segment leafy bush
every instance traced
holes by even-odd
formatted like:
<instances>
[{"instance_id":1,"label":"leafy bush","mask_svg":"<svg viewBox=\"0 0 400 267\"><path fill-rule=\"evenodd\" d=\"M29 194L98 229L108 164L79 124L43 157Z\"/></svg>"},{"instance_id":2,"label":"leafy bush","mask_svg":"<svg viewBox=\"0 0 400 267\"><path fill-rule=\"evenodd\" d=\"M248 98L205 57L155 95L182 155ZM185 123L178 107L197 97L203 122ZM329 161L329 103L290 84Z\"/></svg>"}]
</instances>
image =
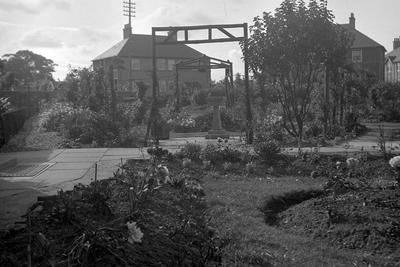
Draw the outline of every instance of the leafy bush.
<instances>
[{"instance_id":1,"label":"leafy bush","mask_svg":"<svg viewBox=\"0 0 400 267\"><path fill-rule=\"evenodd\" d=\"M280 146L279 145L276 141L270 140L269 141L257 142L254 146L255 153L258 155L259 159L267 163L272 163L279 159L280 150Z\"/></svg>"},{"instance_id":2,"label":"leafy bush","mask_svg":"<svg viewBox=\"0 0 400 267\"><path fill-rule=\"evenodd\" d=\"M1 97L0 98L0 114L2 114L8 111L9 110L11 105L9 101L9 98Z\"/></svg>"},{"instance_id":3,"label":"leafy bush","mask_svg":"<svg viewBox=\"0 0 400 267\"><path fill-rule=\"evenodd\" d=\"M222 127L226 130L231 131L240 131L242 127L242 125L241 127L242 120L238 118L233 116L231 112L230 112L225 109L220 109ZM196 129L198 129L198 131L204 132L209 130L212 126L213 116L213 112L209 112L209 113L199 116L194 119L195 121Z\"/></svg>"},{"instance_id":4,"label":"leafy bush","mask_svg":"<svg viewBox=\"0 0 400 267\"><path fill-rule=\"evenodd\" d=\"M257 141L260 142L273 140L278 142L282 142L284 138L284 131L281 125L281 117L273 113L271 113L271 114L262 119L256 121L255 130L255 136Z\"/></svg>"},{"instance_id":5,"label":"leafy bush","mask_svg":"<svg viewBox=\"0 0 400 267\"><path fill-rule=\"evenodd\" d=\"M188 143L181 149L181 153L184 158L188 158L191 160L196 161L200 160L201 152L201 146L198 144L192 143Z\"/></svg>"},{"instance_id":6,"label":"leafy bush","mask_svg":"<svg viewBox=\"0 0 400 267\"><path fill-rule=\"evenodd\" d=\"M202 150L201 154L201 158L204 160L209 161L214 164L219 164L217 163L225 162L236 163L242 161L242 158L244 158L244 152L230 145L218 144L217 145L211 144L207 144L207 146Z\"/></svg>"},{"instance_id":7,"label":"leafy bush","mask_svg":"<svg viewBox=\"0 0 400 267\"><path fill-rule=\"evenodd\" d=\"M196 124L194 119L186 112L182 112L177 114L171 116L171 117L167 122L168 126L169 126L176 132L192 132L196 131Z\"/></svg>"},{"instance_id":8,"label":"leafy bush","mask_svg":"<svg viewBox=\"0 0 400 267\"><path fill-rule=\"evenodd\" d=\"M202 91L197 92L194 97L194 100L197 105L203 105L207 104L207 98L208 92L204 90L200 90Z\"/></svg>"},{"instance_id":9,"label":"leafy bush","mask_svg":"<svg viewBox=\"0 0 400 267\"><path fill-rule=\"evenodd\" d=\"M314 122L312 123L306 127L305 132L304 130L306 138L315 137L317 137L322 134L323 130L322 128L322 124L317 122Z\"/></svg>"},{"instance_id":10,"label":"leafy bush","mask_svg":"<svg viewBox=\"0 0 400 267\"><path fill-rule=\"evenodd\" d=\"M374 85L370 92L372 103L374 107L377 111L374 111L382 115L382 116L385 121L400 121L400 83L378 83Z\"/></svg>"}]
</instances>

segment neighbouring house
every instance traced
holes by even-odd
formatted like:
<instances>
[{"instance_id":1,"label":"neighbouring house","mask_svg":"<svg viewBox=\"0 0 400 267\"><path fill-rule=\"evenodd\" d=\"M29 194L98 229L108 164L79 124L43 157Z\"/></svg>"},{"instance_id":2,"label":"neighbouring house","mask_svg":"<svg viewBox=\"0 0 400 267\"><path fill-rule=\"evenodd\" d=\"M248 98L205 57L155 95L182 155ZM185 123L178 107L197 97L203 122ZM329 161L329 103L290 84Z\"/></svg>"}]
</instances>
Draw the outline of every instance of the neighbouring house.
<instances>
[{"instance_id":1,"label":"neighbouring house","mask_svg":"<svg viewBox=\"0 0 400 267\"><path fill-rule=\"evenodd\" d=\"M112 65L114 85L118 92L124 93L128 95L136 95L138 90L136 83L143 82L147 85L149 89L146 94L151 96L152 80L152 35L138 34L131 34L131 28L128 23L124 29L123 40L93 59L93 66L94 70L103 69L105 73L109 72ZM175 65L179 62L199 58L204 56L202 53L186 45L180 44L157 45L156 59L159 90L159 95L175 95L175 84L176 76ZM181 89L184 84L194 84L201 88L209 88L211 80L210 70L198 70L196 69L179 71L179 78ZM166 36L157 36L156 38L161 39L166 38Z\"/></svg>"},{"instance_id":2,"label":"neighbouring house","mask_svg":"<svg viewBox=\"0 0 400 267\"><path fill-rule=\"evenodd\" d=\"M353 63L356 70L361 70L371 76L373 76L377 79L383 81L384 79L385 54L386 50L383 46L366 35L362 33L356 29L356 20L352 12L348 24L341 24L352 36L354 39L351 49L348 54L348 57Z\"/></svg>"},{"instance_id":3,"label":"neighbouring house","mask_svg":"<svg viewBox=\"0 0 400 267\"><path fill-rule=\"evenodd\" d=\"M393 50L390 52L386 54L385 61L385 82L395 83L396 82L400 82L400 38L395 38L393 42Z\"/></svg>"}]
</instances>

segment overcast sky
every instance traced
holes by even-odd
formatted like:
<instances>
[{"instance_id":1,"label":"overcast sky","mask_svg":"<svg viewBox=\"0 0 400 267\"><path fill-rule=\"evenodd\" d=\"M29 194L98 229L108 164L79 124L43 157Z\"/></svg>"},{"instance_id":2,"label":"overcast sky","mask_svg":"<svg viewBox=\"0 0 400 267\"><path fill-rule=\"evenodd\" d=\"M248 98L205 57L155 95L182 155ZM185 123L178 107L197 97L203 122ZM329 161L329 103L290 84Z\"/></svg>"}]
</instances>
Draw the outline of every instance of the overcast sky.
<instances>
[{"instance_id":1,"label":"overcast sky","mask_svg":"<svg viewBox=\"0 0 400 267\"><path fill-rule=\"evenodd\" d=\"M127 20L122 14L122 0L0 0L0 54L13 53L22 49L27 49L51 59L57 64L55 78L63 79L69 67L89 67L92 59L122 39L122 29ZM254 17L260 15L265 11L271 12L280 5L282 0L136 0L137 12L136 16L133 20L133 33L151 34L151 26L167 26L234 23L242 23L247 22L251 24ZM398 15L400 8L400 0L328 0L328 6L334 12L336 23L348 23L348 18L351 12L355 13L357 29L384 46L388 51L392 51L392 40L400 35L400 27ZM235 43L219 44L211 44L197 45L193 47L210 56L233 61L234 65L234 72L242 72L243 68L241 61L242 54L239 45ZM213 79L221 79L222 72L213 71Z\"/></svg>"}]
</instances>

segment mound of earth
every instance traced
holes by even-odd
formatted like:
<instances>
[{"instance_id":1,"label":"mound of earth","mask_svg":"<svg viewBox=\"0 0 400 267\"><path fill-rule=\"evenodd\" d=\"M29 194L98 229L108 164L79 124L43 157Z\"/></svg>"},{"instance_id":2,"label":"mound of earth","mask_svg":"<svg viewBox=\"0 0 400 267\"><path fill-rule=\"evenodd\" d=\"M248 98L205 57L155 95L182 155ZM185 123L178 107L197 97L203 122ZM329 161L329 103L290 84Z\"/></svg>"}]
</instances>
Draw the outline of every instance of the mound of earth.
<instances>
[{"instance_id":1,"label":"mound of earth","mask_svg":"<svg viewBox=\"0 0 400 267\"><path fill-rule=\"evenodd\" d=\"M292 207L279 214L279 227L301 234L310 235L316 238L326 240L335 246L340 248L363 249L383 256L394 257L395 262L400 263L400 190L395 187L383 189L366 189L363 191L352 191L342 195L332 196L333 195L310 199Z\"/></svg>"}]
</instances>

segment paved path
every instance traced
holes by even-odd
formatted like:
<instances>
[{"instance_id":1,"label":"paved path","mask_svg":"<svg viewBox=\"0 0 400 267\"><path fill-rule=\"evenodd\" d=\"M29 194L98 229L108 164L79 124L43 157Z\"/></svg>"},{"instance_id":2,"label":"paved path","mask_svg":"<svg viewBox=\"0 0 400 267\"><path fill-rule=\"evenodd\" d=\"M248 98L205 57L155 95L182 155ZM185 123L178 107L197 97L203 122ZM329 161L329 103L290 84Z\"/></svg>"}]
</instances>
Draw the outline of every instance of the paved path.
<instances>
[{"instance_id":1,"label":"paved path","mask_svg":"<svg viewBox=\"0 0 400 267\"><path fill-rule=\"evenodd\" d=\"M0 228L7 228L13 224L26 211L29 206L35 202L38 196L56 194L58 189L67 190L72 189L74 185L79 183L88 184L94 179L95 173L95 166L97 163L97 175L98 179L103 179L111 177L118 167L121 162L130 158L135 159L143 158L148 156L146 152L137 148L131 148L127 149L123 148L96 148L94 149L68 149L49 151L37 151L6 153L0 153L0 164L6 162L10 161L10 159L17 159L17 166L23 167L35 165L36 166L43 165L44 169L38 174L31 177L27 176L17 177L0 177Z\"/></svg>"}]
</instances>

